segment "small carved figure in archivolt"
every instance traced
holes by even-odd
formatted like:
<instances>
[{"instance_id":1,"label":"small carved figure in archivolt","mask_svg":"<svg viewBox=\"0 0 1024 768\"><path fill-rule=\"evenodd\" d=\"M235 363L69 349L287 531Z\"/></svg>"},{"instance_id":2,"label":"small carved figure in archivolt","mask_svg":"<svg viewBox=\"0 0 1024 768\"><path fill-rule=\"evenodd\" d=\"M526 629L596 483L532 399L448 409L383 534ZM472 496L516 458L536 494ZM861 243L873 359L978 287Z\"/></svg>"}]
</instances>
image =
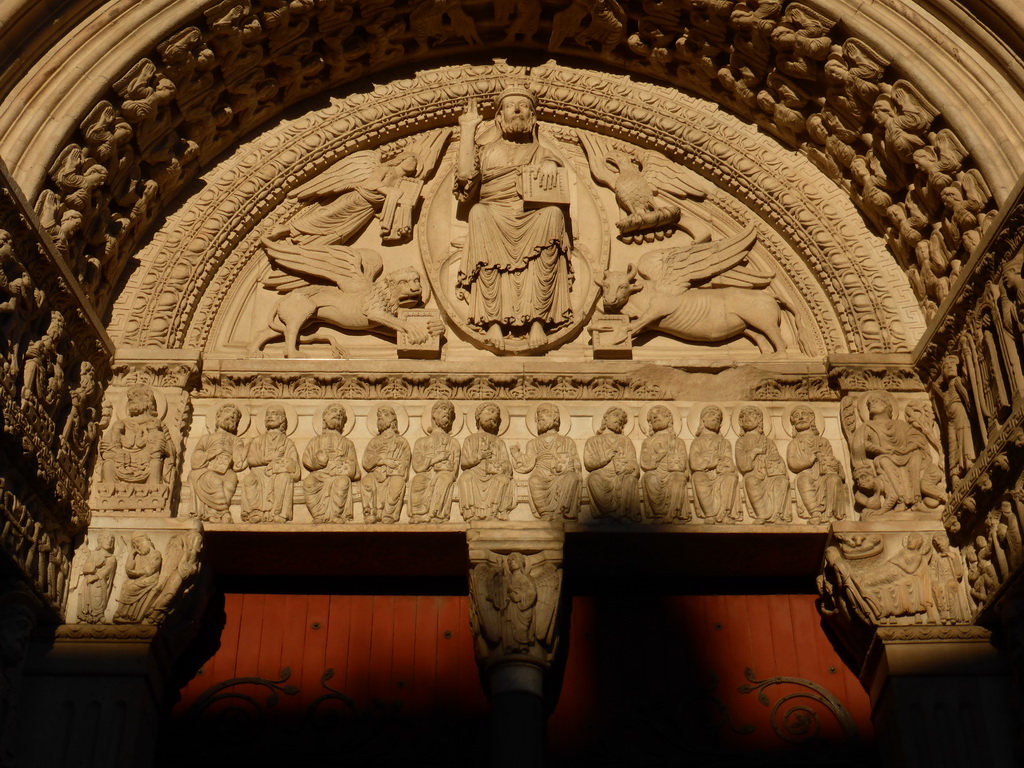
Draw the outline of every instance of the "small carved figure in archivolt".
<instances>
[{"instance_id":1,"label":"small carved figure in archivolt","mask_svg":"<svg viewBox=\"0 0 1024 768\"><path fill-rule=\"evenodd\" d=\"M625 329L611 328L631 338L646 330L664 333L687 341L720 342L743 336L754 342L762 353L782 352L786 349L781 327L783 301L761 290L769 285L775 273L758 273L744 264L757 237L752 227L731 238L683 247L656 250L643 255L636 266L630 265L626 272L606 270L596 282L603 291L605 313L627 315L631 321Z\"/></svg>"},{"instance_id":2,"label":"small carved figure in archivolt","mask_svg":"<svg viewBox=\"0 0 1024 768\"><path fill-rule=\"evenodd\" d=\"M970 620L971 612L967 597L964 565L959 554L951 550L949 540L945 534L938 534L932 538L934 549L930 558L931 577L935 607L941 622L945 624L963 623Z\"/></svg>"},{"instance_id":3,"label":"small carved figure in archivolt","mask_svg":"<svg viewBox=\"0 0 1024 768\"><path fill-rule=\"evenodd\" d=\"M720 434L723 423L723 414L720 406L713 405L704 407L700 414L700 425L690 446L689 458L697 515L708 522L723 523L735 523L742 521L742 513L737 502L737 493L739 478L733 455L732 447L727 439Z\"/></svg>"},{"instance_id":4,"label":"small carved figure in archivolt","mask_svg":"<svg viewBox=\"0 0 1024 768\"><path fill-rule=\"evenodd\" d=\"M545 658L554 648L561 580L560 569L542 553L528 556L518 552L513 552L506 557L491 552L487 561L475 565L470 572L471 628L477 642L477 651L479 659L486 659L493 655L530 655Z\"/></svg>"},{"instance_id":5,"label":"small carved figure in archivolt","mask_svg":"<svg viewBox=\"0 0 1024 768\"><path fill-rule=\"evenodd\" d=\"M309 205L272 232L268 238L268 254L271 247L313 252L319 258L331 261L332 247L350 245L374 218L379 216L382 242L404 242L411 237L424 183L436 170L441 153L451 135L451 128L429 132L418 142L388 161L383 160L379 151L371 150L353 153L287 196Z\"/></svg>"},{"instance_id":6,"label":"small carved figure in archivolt","mask_svg":"<svg viewBox=\"0 0 1024 768\"><path fill-rule=\"evenodd\" d=\"M431 409L431 429L428 435L417 440L412 452L412 466L416 474L411 482L410 503L410 522L447 522L450 518L454 487L459 469L461 451L457 440L450 435L455 419L455 409L450 401L442 400L434 403Z\"/></svg>"},{"instance_id":7,"label":"small carved figure in archivolt","mask_svg":"<svg viewBox=\"0 0 1024 768\"><path fill-rule=\"evenodd\" d=\"M669 523L681 520L685 522L691 519L687 493L689 474L687 451L684 440L675 435L674 418L670 410L664 405L654 405L647 414L650 434L641 444L640 465L644 472L641 483L643 493L645 518L650 522Z\"/></svg>"},{"instance_id":8,"label":"small carved figure in archivolt","mask_svg":"<svg viewBox=\"0 0 1024 768\"><path fill-rule=\"evenodd\" d=\"M742 474L751 518L754 523L759 524L792 519L789 504L789 482L785 464L774 442L764 434L763 413L758 406L744 406L740 411L738 420L742 433L737 439L735 449L737 466Z\"/></svg>"},{"instance_id":9,"label":"small carved figure in archivolt","mask_svg":"<svg viewBox=\"0 0 1024 768\"><path fill-rule=\"evenodd\" d=\"M360 477L359 466L354 445L344 434L347 415L344 406L336 402L325 407L322 417L322 432L308 443L302 455L302 464L309 472L303 480L306 505L315 523L330 523L351 522L353 517L352 483Z\"/></svg>"},{"instance_id":10,"label":"small carved figure in archivolt","mask_svg":"<svg viewBox=\"0 0 1024 768\"><path fill-rule=\"evenodd\" d=\"M845 474L828 441L818 433L814 412L810 407L800 405L791 410L790 420L793 430L793 438L788 445L786 457L789 468L796 476L795 482L798 501L797 510L800 517L809 520L813 524L846 517L849 493L845 481Z\"/></svg>"},{"instance_id":11,"label":"small carved figure in archivolt","mask_svg":"<svg viewBox=\"0 0 1024 768\"><path fill-rule=\"evenodd\" d=\"M972 422L969 414L972 403L966 387L959 374L960 358L955 355L946 355L941 362L941 381L932 383L933 390L942 402L945 413L945 421L947 441L947 456L950 475L957 480L965 474L976 459Z\"/></svg>"},{"instance_id":12,"label":"small carved figure in archivolt","mask_svg":"<svg viewBox=\"0 0 1024 768\"><path fill-rule=\"evenodd\" d=\"M365 523L397 523L405 501L405 496L412 456L408 441L398 433L398 420L395 410L389 406L379 406L376 415L377 435L368 443L363 455L362 464L366 474L361 482L362 502Z\"/></svg>"},{"instance_id":13,"label":"small carved figure in archivolt","mask_svg":"<svg viewBox=\"0 0 1024 768\"><path fill-rule=\"evenodd\" d=\"M855 487L865 518L903 512L925 512L938 509L945 500L945 480L942 472L934 462L928 440L924 434L903 420L893 418L893 406L891 394L875 391L866 393L863 403L868 418L856 428L851 441L852 464Z\"/></svg>"},{"instance_id":14,"label":"small carved figure in archivolt","mask_svg":"<svg viewBox=\"0 0 1024 768\"><path fill-rule=\"evenodd\" d=\"M429 322L426 330L400 319L398 309L421 306L424 300L420 273L412 268L402 268L383 275L383 263L379 254L371 250L334 246L325 250L271 241L263 241L274 269L263 281L266 286L284 294L274 305L267 321L268 329L256 335L250 345L249 354L256 355L271 341L282 337L285 344L284 357L299 356L300 335L307 326L318 323L342 330L370 331L393 338L402 330L414 344L420 344L443 331L439 321ZM302 341L329 343L335 356L344 357L347 353L331 336L315 335Z\"/></svg>"},{"instance_id":15,"label":"small carved figure in archivolt","mask_svg":"<svg viewBox=\"0 0 1024 768\"><path fill-rule=\"evenodd\" d=\"M61 350L65 341L65 323L63 314L58 311L52 311L46 332L38 339L29 344L24 354L22 398L23 405L33 403L48 408L56 405L64 389L64 355Z\"/></svg>"},{"instance_id":16,"label":"small carved figure in archivolt","mask_svg":"<svg viewBox=\"0 0 1024 768\"><path fill-rule=\"evenodd\" d=\"M246 467L247 444L237 433L242 414L234 404L224 404L216 411L216 430L200 437L191 458L192 471L188 480L192 490L192 517L213 522L231 522L230 507L238 481L237 473Z\"/></svg>"},{"instance_id":17,"label":"small carved figure in archivolt","mask_svg":"<svg viewBox=\"0 0 1024 768\"><path fill-rule=\"evenodd\" d=\"M581 467L577 450L572 438L559 434L560 416L557 406L549 403L543 403L537 406L535 414L537 437L528 442L525 451L515 444L511 449L511 456L514 469L518 472L529 473L528 485L531 510L536 518L544 520L574 520L578 519Z\"/></svg>"},{"instance_id":18,"label":"small carved figure in archivolt","mask_svg":"<svg viewBox=\"0 0 1024 768\"><path fill-rule=\"evenodd\" d=\"M117 565L114 553L115 537L113 533L108 531L101 531L96 536L97 547L90 550L84 547L82 552L76 559L73 581L77 580L78 594L78 620L83 623L102 623L111 594Z\"/></svg>"},{"instance_id":19,"label":"small carved figure in archivolt","mask_svg":"<svg viewBox=\"0 0 1024 768\"><path fill-rule=\"evenodd\" d=\"M672 236L677 229L682 212L680 204L687 199L703 200L706 194L701 184L692 176L681 174L680 169L655 151L628 151L607 139L580 130L578 137L586 153L594 180L613 191L618 204L627 215L616 223L621 238L627 242L650 242ZM697 242L707 242L711 234L706 225L694 218L688 218L684 228L692 234Z\"/></svg>"},{"instance_id":20,"label":"small carved figure in archivolt","mask_svg":"<svg viewBox=\"0 0 1024 768\"><path fill-rule=\"evenodd\" d=\"M118 606L113 618L114 624L134 624L141 623L145 617L158 588L163 558L148 535L140 531L131 536L130 551L125 561L124 571L126 579L117 598Z\"/></svg>"},{"instance_id":21,"label":"small carved figure in archivolt","mask_svg":"<svg viewBox=\"0 0 1024 768\"><path fill-rule=\"evenodd\" d=\"M475 418L477 428L463 443L461 457L462 473L458 480L460 510L464 519L468 522L475 520L506 520L516 503L512 478L512 467L504 441L498 436L501 420L501 411L494 403L483 403L476 408Z\"/></svg>"},{"instance_id":22,"label":"small carved figure in archivolt","mask_svg":"<svg viewBox=\"0 0 1024 768\"><path fill-rule=\"evenodd\" d=\"M269 405L265 412L265 432L250 441L246 455L246 461L249 471L242 480L241 503L243 521L250 523L291 521L293 514L294 485L300 478L300 466L298 453L294 443L287 435L288 421L285 409L278 405Z\"/></svg>"},{"instance_id":23,"label":"small carved figure in archivolt","mask_svg":"<svg viewBox=\"0 0 1024 768\"><path fill-rule=\"evenodd\" d=\"M637 521L641 519L639 494L640 466L633 441L622 433L629 418L625 411L618 407L611 407L604 413L601 426L596 435L588 439L584 446L583 461L588 473L586 481L593 517L614 517Z\"/></svg>"},{"instance_id":24,"label":"small carved figure in archivolt","mask_svg":"<svg viewBox=\"0 0 1024 768\"><path fill-rule=\"evenodd\" d=\"M437 46L446 41L453 31L468 44L480 46L484 44L480 38L473 20L462 7L463 0L416 0L410 4L409 27L418 45L420 52L426 52L431 45ZM444 16L448 17L449 25L444 24Z\"/></svg>"},{"instance_id":25,"label":"small carved figure in archivolt","mask_svg":"<svg viewBox=\"0 0 1024 768\"><path fill-rule=\"evenodd\" d=\"M101 438L99 448L102 481L106 483L157 484L169 481L169 474L175 470L175 451L168 427L159 420L156 398L152 390L145 386L135 386L128 389L125 396L127 414L126 418L115 421Z\"/></svg>"}]
</instances>

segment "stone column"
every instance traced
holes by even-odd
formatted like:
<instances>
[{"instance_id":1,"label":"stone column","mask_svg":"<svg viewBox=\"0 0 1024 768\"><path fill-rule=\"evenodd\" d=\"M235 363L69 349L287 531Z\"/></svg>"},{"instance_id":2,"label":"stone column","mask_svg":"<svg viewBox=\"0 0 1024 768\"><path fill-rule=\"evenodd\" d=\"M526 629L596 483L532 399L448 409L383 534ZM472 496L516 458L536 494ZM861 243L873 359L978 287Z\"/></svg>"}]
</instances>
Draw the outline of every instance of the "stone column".
<instances>
[{"instance_id":1,"label":"stone column","mask_svg":"<svg viewBox=\"0 0 1024 768\"><path fill-rule=\"evenodd\" d=\"M494 768L544 765L546 734L546 699L550 686L551 665L559 640L564 532L560 526L546 523L494 523L475 523L467 535L469 545L471 621L477 659L492 708L490 764Z\"/></svg>"},{"instance_id":2,"label":"stone column","mask_svg":"<svg viewBox=\"0 0 1024 768\"><path fill-rule=\"evenodd\" d=\"M959 550L952 547L937 521L904 519L834 523L819 582L824 623L836 642L844 647L872 701L872 716L884 765L902 768L1015 764L1008 669L1003 659L989 641L989 631L972 624L974 609L968 589L968 569Z\"/></svg>"},{"instance_id":3,"label":"stone column","mask_svg":"<svg viewBox=\"0 0 1024 768\"><path fill-rule=\"evenodd\" d=\"M64 625L41 628L32 642L25 669L12 748L22 768L58 768L62 766L95 766L99 768L144 768L153 764L159 726L166 701L165 688L173 662L195 635L208 596L202 563L202 531L200 523L187 520L121 517L94 517L87 538L76 553Z\"/></svg>"}]
</instances>

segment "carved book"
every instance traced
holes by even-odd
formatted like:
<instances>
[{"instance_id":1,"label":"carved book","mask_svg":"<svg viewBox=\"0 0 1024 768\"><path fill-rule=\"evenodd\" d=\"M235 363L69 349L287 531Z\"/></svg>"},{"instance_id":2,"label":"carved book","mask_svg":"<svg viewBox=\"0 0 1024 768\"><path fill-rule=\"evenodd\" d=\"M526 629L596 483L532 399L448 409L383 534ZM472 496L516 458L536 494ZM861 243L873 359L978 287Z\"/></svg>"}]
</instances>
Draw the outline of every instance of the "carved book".
<instances>
[{"instance_id":1,"label":"carved book","mask_svg":"<svg viewBox=\"0 0 1024 768\"><path fill-rule=\"evenodd\" d=\"M557 183L552 189L544 189L541 185L539 179L540 165L531 165L523 168L522 172L523 204L525 209L535 208L550 205L569 205L569 190L567 174L565 168L557 167Z\"/></svg>"}]
</instances>

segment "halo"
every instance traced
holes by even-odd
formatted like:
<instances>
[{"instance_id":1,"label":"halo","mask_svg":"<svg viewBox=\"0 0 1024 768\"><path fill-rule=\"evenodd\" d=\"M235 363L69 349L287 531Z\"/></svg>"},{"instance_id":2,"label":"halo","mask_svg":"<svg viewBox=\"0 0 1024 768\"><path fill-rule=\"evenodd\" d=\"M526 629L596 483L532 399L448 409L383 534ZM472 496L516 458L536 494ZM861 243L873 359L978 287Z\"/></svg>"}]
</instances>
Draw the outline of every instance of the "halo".
<instances>
[{"instance_id":1,"label":"halo","mask_svg":"<svg viewBox=\"0 0 1024 768\"><path fill-rule=\"evenodd\" d=\"M738 436L742 436L744 433L739 423L739 415L743 408L752 407L757 408L760 412L762 416L762 430L764 435L770 437L773 431L773 420L770 415L763 406L750 403L744 403L734 407L731 420L733 432Z\"/></svg>"},{"instance_id":2,"label":"halo","mask_svg":"<svg viewBox=\"0 0 1024 768\"><path fill-rule=\"evenodd\" d=\"M541 402L530 405L525 416L527 428L531 435L537 436L535 417L538 406L545 404L553 405L558 409L560 424L558 434L567 435L571 428L571 418L568 411L565 406L559 403L549 403Z\"/></svg>"},{"instance_id":3,"label":"halo","mask_svg":"<svg viewBox=\"0 0 1024 768\"><path fill-rule=\"evenodd\" d=\"M257 434L266 434L265 419L267 410L272 407L281 407L285 412L287 420L287 425L286 434L290 435L294 433L298 425L298 418L294 409L291 405L286 403L275 402L269 403L259 408L258 414L258 418L254 420Z\"/></svg>"},{"instance_id":4,"label":"halo","mask_svg":"<svg viewBox=\"0 0 1024 768\"><path fill-rule=\"evenodd\" d=\"M405 408L401 405L393 401L378 401L370 404L366 416L366 426L368 431L375 436L379 433L377 429L377 415L379 408L386 406L393 409L397 418L397 430L399 434L405 434L409 426L409 417Z\"/></svg>"},{"instance_id":5,"label":"halo","mask_svg":"<svg viewBox=\"0 0 1024 768\"><path fill-rule=\"evenodd\" d=\"M345 436L349 435L354 428L355 419L352 410L342 402L336 401L326 405L315 414L312 420L313 431L318 435L323 433L323 415L325 410L332 405L338 405L342 407L345 413L346 418L344 427L341 434Z\"/></svg>"},{"instance_id":6,"label":"halo","mask_svg":"<svg viewBox=\"0 0 1024 768\"><path fill-rule=\"evenodd\" d=\"M117 402L114 408L114 413L118 420L125 420L129 418L127 412L127 394L129 390L137 388L147 388L153 395L156 403L157 417L161 422L165 418L167 411L167 401L165 395L156 388L146 385L131 385L124 388L123 396Z\"/></svg>"},{"instance_id":7,"label":"halo","mask_svg":"<svg viewBox=\"0 0 1024 768\"><path fill-rule=\"evenodd\" d=\"M236 407L240 413L239 424L236 433L237 436L241 436L250 428L252 419L249 407L244 404L233 402L221 402L210 404L216 407L211 407L206 416L207 432L211 434L217 432L216 416L221 407L228 405L232 405Z\"/></svg>"},{"instance_id":8,"label":"halo","mask_svg":"<svg viewBox=\"0 0 1024 768\"><path fill-rule=\"evenodd\" d=\"M794 437L794 431L790 420L793 411L799 407L805 407L810 409L814 416L814 423L819 435L822 435L824 430L824 419L819 410L808 403L794 403L786 407L783 412L782 425L784 431L790 437Z\"/></svg>"},{"instance_id":9,"label":"halo","mask_svg":"<svg viewBox=\"0 0 1024 768\"><path fill-rule=\"evenodd\" d=\"M453 436L459 434L465 425L466 420L464 411L453 401L449 400L438 399L425 404L421 411L420 418L423 434L428 435L433 434L434 428L431 415L434 407L438 402L449 402L453 405L455 413L453 423L449 434Z\"/></svg>"},{"instance_id":10,"label":"halo","mask_svg":"<svg viewBox=\"0 0 1024 768\"><path fill-rule=\"evenodd\" d=\"M499 436L505 434L508 430L510 423L510 417L507 409L504 403L496 401L486 401L496 406L499 410L501 420L498 431ZM468 425L470 433L474 433L478 431L476 426L475 415L477 406L478 407L484 403L476 403L468 410L472 416L466 418L466 424Z\"/></svg>"},{"instance_id":11,"label":"halo","mask_svg":"<svg viewBox=\"0 0 1024 768\"><path fill-rule=\"evenodd\" d=\"M618 405L608 405L610 406L599 407L594 409L592 419L593 429L595 436L602 427L605 414L612 408L618 408L626 413L627 420L623 427L622 435L627 436L635 429L637 418L629 411L632 409Z\"/></svg>"},{"instance_id":12,"label":"halo","mask_svg":"<svg viewBox=\"0 0 1024 768\"><path fill-rule=\"evenodd\" d=\"M690 434L696 437L701 426L701 414L705 408L713 406L719 408L722 414L722 424L719 434L724 437L728 435L732 428L731 421L728 416L728 409L717 403L694 403L688 408L686 421L690 431Z\"/></svg>"},{"instance_id":13,"label":"halo","mask_svg":"<svg viewBox=\"0 0 1024 768\"><path fill-rule=\"evenodd\" d=\"M869 396L880 396L887 401L893 418L896 418L899 412L898 405L894 396L890 393L884 390L871 390L861 394L857 401L857 412L862 424L869 421L869 414L867 408L866 402Z\"/></svg>"},{"instance_id":14,"label":"halo","mask_svg":"<svg viewBox=\"0 0 1024 768\"><path fill-rule=\"evenodd\" d=\"M648 419L649 412L654 407L659 405L666 406L672 415L674 427L673 435L678 437L681 431L682 421L678 409L672 404L660 402L651 402L643 405L640 409L637 420L644 435L649 436L651 435Z\"/></svg>"}]
</instances>

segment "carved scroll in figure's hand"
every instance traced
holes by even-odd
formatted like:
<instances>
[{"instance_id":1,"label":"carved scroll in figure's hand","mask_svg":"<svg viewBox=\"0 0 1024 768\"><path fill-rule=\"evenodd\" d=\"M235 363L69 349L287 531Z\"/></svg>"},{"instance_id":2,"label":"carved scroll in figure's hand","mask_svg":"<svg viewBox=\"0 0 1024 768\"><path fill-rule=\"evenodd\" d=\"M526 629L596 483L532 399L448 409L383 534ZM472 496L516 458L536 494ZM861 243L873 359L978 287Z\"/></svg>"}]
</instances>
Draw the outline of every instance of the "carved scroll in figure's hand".
<instances>
[{"instance_id":1,"label":"carved scroll in figure's hand","mask_svg":"<svg viewBox=\"0 0 1024 768\"><path fill-rule=\"evenodd\" d=\"M402 242L411 238L416 210L422 195L423 184L436 170L441 154L452 132L450 127L430 133L390 160L385 162L378 151L354 152L288 196L310 205L271 233L269 240L290 240L303 246L313 244L323 247L352 244L374 217L380 217L382 242Z\"/></svg>"},{"instance_id":2,"label":"carved scroll in figure's hand","mask_svg":"<svg viewBox=\"0 0 1024 768\"><path fill-rule=\"evenodd\" d=\"M594 180L614 191L617 202L628 216L616 222L621 238L627 242L651 242L672 236L680 224L681 212L680 203L689 198L700 200L705 197L705 192L697 180L684 178L677 167L665 158L654 152L635 153L623 151L607 140L581 131L578 137L586 153ZM688 218L683 225L699 243L710 239L710 232L702 222Z\"/></svg>"},{"instance_id":3,"label":"carved scroll in figure's hand","mask_svg":"<svg viewBox=\"0 0 1024 768\"><path fill-rule=\"evenodd\" d=\"M646 330L658 331L687 341L720 342L743 336L753 341L761 352L767 354L785 350L786 344L781 332L781 309L785 306L781 300L763 291L773 279L774 273L759 273L746 264L756 236L752 227L731 238L679 248L660 249L643 255L635 268L631 266L626 272L606 271L597 282L603 292L605 312L613 314L622 313L632 318L624 333L633 336Z\"/></svg>"},{"instance_id":4,"label":"carved scroll in figure's hand","mask_svg":"<svg viewBox=\"0 0 1024 768\"><path fill-rule=\"evenodd\" d=\"M300 335L305 327L316 322L343 330L372 331L395 337L399 331L406 332L413 343L423 343L431 336L441 335L440 324L431 324L424 330L398 318L398 308L422 306L423 297L420 272L411 268L404 268L382 275L383 268L380 256L372 250L342 247L320 248L310 245L301 247L287 241L264 240L263 245L275 270L264 281L264 285L285 295L274 304L267 322L268 329L256 336L250 346L250 354L258 354L267 343L280 337L285 340L285 357L298 356ZM344 356L344 351L330 336L314 336L305 340L327 342L338 357ZM316 280L321 284L309 284L308 277Z\"/></svg>"}]
</instances>

